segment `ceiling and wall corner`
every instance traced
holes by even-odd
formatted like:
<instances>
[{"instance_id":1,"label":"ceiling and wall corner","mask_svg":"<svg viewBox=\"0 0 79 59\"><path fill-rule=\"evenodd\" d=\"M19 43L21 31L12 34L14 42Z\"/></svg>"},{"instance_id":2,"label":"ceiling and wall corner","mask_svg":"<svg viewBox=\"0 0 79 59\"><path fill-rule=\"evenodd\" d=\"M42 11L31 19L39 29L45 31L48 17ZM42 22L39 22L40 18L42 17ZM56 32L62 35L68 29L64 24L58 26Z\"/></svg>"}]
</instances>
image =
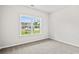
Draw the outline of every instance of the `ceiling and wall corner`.
<instances>
[{"instance_id":1,"label":"ceiling and wall corner","mask_svg":"<svg viewBox=\"0 0 79 59\"><path fill-rule=\"evenodd\" d=\"M70 7L67 5L28 5L24 7L27 7L38 10L42 12L49 13L47 14L51 13L49 14L56 12L65 8Z\"/></svg>"}]
</instances>

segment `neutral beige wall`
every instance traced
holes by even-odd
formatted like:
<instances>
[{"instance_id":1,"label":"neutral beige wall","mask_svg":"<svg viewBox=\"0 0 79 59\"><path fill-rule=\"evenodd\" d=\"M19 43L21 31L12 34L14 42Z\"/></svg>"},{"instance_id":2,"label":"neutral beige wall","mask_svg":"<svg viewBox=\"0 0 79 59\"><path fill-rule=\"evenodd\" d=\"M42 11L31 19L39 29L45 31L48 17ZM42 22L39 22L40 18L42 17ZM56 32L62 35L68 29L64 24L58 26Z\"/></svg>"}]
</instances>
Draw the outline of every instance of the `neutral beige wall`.
<instances>
[{"instance_id":1,"label":"neutral beige wall","mask_svg":"<svg viewBox=\"0 0 79 59\"><path fill-rule=\"evenodd\" d=\"M3 16L2 12L3 14L2 10L2 6L0 6L0 46L4 45L3 44L2 33L2 14Z\"/></svg>"},{"instance_id":2,"label":"neutral beige wall","mask_svg":"<svg viewBox=\"0 0 79 59\"><path fill-rule=\"evenodd\" d=\"M79 46L79 6L71 6L55 13L52 13L50 17L51 17L50 22L50 35L51 33L50 37L53 38L55 37L55 41L56 40L70 44L77 46ZM54 35L53 36L53 34L54 34Z\"/></svg>"},{"instance_id":3,"label":"neutral beige wall","mask_svg":"<svg viewBox=\"0 0 79 59\"><path fill-rule=\"evenodd\" d=\"M1 31L2 33L1 34L2 38L0 40L1 44L0 42L0 48L2 48L16 45L25 43L39 40L43 39L48 38L48 14L42 12L32 9L22 6L2 6L2 9L4 9L0 12L3 12L0 18L2 17L2 18L0 21L2 24L1 25L2 30ZM26 36L20 36L19 31L20 28L19 27L20 24L19 19L20 15L25 15L36 16L40 16L42 18L41 23L42 27L41 25L41 34ZM2 22L1 21L2 19Z\"/></svg>"}]
</instances>

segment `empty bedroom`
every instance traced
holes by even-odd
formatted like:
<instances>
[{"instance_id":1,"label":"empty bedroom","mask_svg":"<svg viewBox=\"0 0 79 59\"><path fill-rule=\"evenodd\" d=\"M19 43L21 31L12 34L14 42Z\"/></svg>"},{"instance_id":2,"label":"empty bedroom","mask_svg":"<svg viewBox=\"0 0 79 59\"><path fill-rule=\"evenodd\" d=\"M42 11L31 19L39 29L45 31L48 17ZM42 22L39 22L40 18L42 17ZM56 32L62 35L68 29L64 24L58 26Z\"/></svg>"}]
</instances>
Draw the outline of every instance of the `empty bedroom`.
<instances>
[{"instance_id":1,"label":"empty bedroom","mask_svg":"<svg viewBox=\"0 0 79 59\"><path fill-rule=\"evenodd\" d=\"M79 54L79 5L0 5L0 54Z\"/></svg>"}]
</instances>

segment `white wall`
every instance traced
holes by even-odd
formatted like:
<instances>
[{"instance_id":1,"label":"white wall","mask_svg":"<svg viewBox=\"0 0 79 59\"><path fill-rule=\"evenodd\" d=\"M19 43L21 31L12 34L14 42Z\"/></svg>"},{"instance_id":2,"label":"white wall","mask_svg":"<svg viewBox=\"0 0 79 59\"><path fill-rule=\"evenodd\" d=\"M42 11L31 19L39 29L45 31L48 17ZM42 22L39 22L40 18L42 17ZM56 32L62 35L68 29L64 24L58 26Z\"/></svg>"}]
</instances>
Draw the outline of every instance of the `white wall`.
<instances>
[{"instance_id":1,"label":"white wall","mask_svg":"<svg viewBox=\"0 0 79 59\"><path fill-rule=\"evenodd\" d=\"M49 27L50 32L49 30L50 34L50 38L52 38L53 39L55 35L55 40L56 40L70 44L74 45L79 47L79 6L71 6L67 8L65 8L62 10L55 13L52 13L50 16L51 18L49 22L50 24L50 29Z\"/></svg>"},{"instance_id":2,"label":"white wall","mask_svg":"<svg viewBox=\"0 0 79 59\"><path fill-rule=\"evenodd\" d=\"M2 48L16 45L25 43L39 40L43 39L48 38L48 14L35 10L22 6L0 6L1 9L0 10L2 9L2 11L0 11L1 16L0 14L1 17L0 18L3 18L0 20L1 24L1 26L0 24L2 31L1 29L0 37L1 35L0 40L0 48ZM19 21L19 17L20 15L24 15L37 16L41 16L39 17L43 18L41 25L42 25L41 27L42 31L41 29L41 34L26 36L20 36L19 31L20 27L19 29L20 22Z\"/></svg>"}]
</instances>

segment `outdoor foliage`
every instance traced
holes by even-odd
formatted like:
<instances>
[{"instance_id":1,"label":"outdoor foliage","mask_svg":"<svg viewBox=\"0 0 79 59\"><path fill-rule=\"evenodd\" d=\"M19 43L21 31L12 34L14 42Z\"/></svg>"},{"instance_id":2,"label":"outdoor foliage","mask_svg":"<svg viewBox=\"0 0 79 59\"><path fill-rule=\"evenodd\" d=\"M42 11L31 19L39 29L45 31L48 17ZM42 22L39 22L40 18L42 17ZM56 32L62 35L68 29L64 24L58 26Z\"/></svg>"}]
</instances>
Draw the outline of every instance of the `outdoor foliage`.
<instances>
[{"instance_id":1,"label":"outdoor foliage","mask_svg":"<svg viewBox=\"0 0 79 59\"><path fill-rule=\"evenodd\" d=\"M35 34L40 33L40 19L36 18L34 19L33 17L33 20L31 16L31 18L29 18L24 17L20 19L21 23L20 21L21 25L21 35L22 35ZM30 20L32 21L29 21Z\"/></svg>"}]
</instances>

